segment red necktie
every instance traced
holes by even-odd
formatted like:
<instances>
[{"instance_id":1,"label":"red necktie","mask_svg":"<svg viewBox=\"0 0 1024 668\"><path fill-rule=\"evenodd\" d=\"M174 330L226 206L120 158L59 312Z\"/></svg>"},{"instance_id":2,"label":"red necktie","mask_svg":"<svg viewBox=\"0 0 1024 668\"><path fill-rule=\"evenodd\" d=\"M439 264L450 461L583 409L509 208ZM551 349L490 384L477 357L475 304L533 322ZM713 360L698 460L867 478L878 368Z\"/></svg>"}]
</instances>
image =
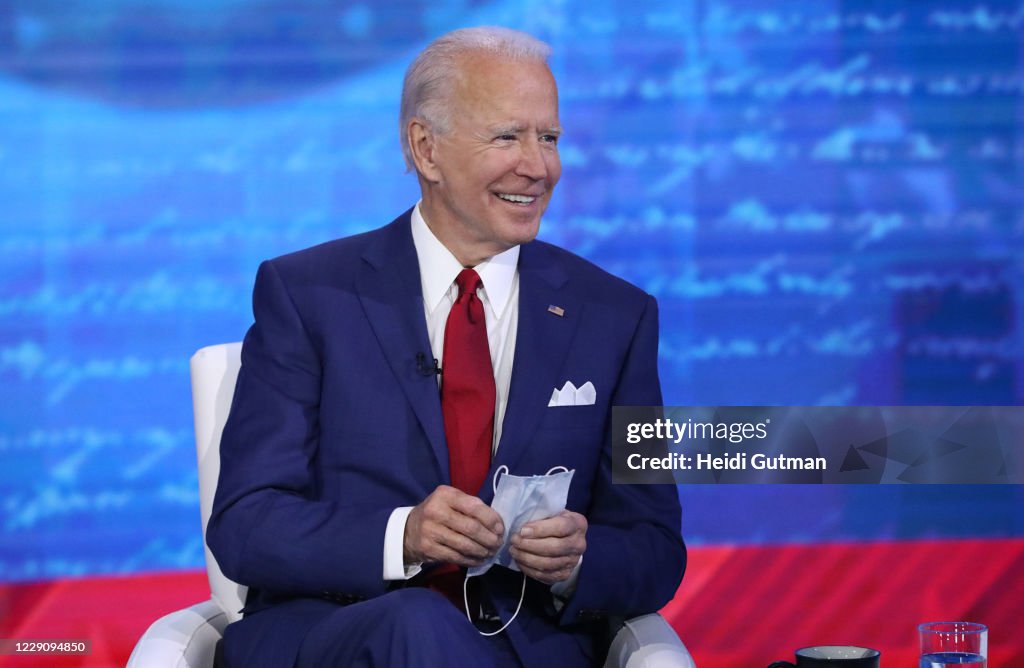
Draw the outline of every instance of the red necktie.
<instances>
[{"instance_id":1,"label":"red necktie","mask_svg":"<svg viewBox=\"0 0 1024 668\"><path fill-rule=\"evenodd\" d=\"M445 431L448 444L451 481L453 486L471 495L478 495L490 465L496 394L483 305L476 294L482 280L473 269L463 269L456 279L459 292L447 319L443 349L441 400Z\"/></svg>"},{"instance_id":2,"label":"red necktie","mask_svg":"<svg viewBox=\"0 0 1024 668\"><path fill-rule=\"evenodd\" d=\"M446 324L443 351L441 395L442 410L449 451L449 465L452 485L467 494L476 495L484 482L490 463L495 404L495 387L487 337L484 309L476 293L481 284L479 275L472 269L464 269L456 278L459 294L450 311ZM459 609L463 610L463 581L466 571L451 564L441 564L429 572L421 582L444 595ZM468 604L470 611L479 611L479 595L476 579L469 581Z\"/></svg>"}]
</instances>

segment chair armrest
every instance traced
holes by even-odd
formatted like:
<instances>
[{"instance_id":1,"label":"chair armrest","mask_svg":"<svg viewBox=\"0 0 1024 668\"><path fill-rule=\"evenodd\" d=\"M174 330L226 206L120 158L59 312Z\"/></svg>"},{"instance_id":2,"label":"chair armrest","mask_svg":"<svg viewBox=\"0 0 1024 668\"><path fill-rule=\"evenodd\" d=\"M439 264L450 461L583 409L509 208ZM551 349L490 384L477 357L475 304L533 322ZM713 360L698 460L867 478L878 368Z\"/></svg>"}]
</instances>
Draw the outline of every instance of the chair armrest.
<instances>
[{"instance_id":1,"label":"chair armrest","mask_svg":"<svg viewBox=\"0 0 1024 668\"><path fill-rule=\"evenodd\" d=\"M649 614L628 620L616 635L610 647L604 668L695 668L695 664L689 652L670 625L659 614Z\"/></svg>"},{"instance_id":2,"label":"chair armrest","mask_svg":"<svg viewBox=\"0 0 1024 668\"><path fill-rule=\"evenodd\" d=\"M228 622L226 614L210 599L185 609L176 611L158 619L150 626L137 643L127 663L127 668L209 668L213 666L216 646Z\"/></svg>"}]
</instances>

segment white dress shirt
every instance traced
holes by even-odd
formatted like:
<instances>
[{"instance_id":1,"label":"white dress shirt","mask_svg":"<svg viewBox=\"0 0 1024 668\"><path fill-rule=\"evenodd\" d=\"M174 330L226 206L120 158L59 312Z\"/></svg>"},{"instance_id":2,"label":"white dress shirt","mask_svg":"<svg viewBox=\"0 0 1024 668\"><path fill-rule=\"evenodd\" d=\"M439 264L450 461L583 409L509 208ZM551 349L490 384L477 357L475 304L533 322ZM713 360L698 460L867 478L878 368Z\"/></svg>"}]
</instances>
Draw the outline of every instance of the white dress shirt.
<instances>
[{"instance_id":1,"label":"white dress shirt","mask_svg":"<svg viewBox=\"0 0 1024 668\"><path fill-rule=\"evenodd\" d=\"M483 283L477 294L484 307L490 355L495 378L496 401L492 455L496 450L507 402L515 344L518 315L518 294L519 280L517 266L520 248L516 246L474 267ZM427 329L433 355L443 370L443 348L445 328L450 308L459 294L455 279L464 267L436 237L423 219L418 202L412 213L411 222L413 242L417 255ZM383 576L385 580L398 580L411 578L421 570L419 565L404 566L403 549L405 524L412 507L399 507L392 512L385 533Z\"/></svg>"},{"instance_id":2,"label":"white dress shirt","mask_svg":"<svg viewBox=\"0 0 1024 668\"><path fill-rule=\"evenodd\" d=\"M507 403L515 348L518 316L519 283L518 262L520 247L516 246L473 267L482 280L477 295L484 307L489 350L494 374L496 395L492 457L496 450L500 439ZM417 204L411 215L412 237L418 261L427 329L433 355L444 369L443 348L446 323L451 308L459 293L454 280L464 268L451 252L441 243L427 225ZM405 525L413 507L398 507L392 513L386 527L384 546L383 580L404 580L414 576L422 570L419 564L405 565L403 555ZM572 578L554 586L552 591L564 597L574 585L579 568L578 564ZM437 376L440 385L444 376Z\"/></svg>"}]
</instances>

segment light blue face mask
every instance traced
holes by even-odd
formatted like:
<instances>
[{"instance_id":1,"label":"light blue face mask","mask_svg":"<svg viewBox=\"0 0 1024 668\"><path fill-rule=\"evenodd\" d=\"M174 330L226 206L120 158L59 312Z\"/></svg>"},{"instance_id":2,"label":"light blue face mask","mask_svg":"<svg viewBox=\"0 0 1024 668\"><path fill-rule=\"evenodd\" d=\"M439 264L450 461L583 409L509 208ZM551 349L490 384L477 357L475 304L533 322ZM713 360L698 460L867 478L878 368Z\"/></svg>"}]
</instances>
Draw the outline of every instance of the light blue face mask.
<instances>
[{"instance_id":1,"label":"light blue face mask","mask_svg":"<svg viewBox=\"0 0 1024 668\"><path fill-rule=\"evenodd\" d=\"M551 517L565 509L569 487L574 472L560 466L552 468L546 475L520 476L509 474L507 466L502 465L495 473L494 498L490 506L502 517L504 525L503 543L495 555L481 564L468 569L467 576L476 576L484 573L496 564L516 571L520 570L510 553L510 540L526 523ZM560 469L560 473L551 473Z\"/></svg>"},{"instance_id":2,"label":"light blue face mask","mask_svg":"<svg viewBox=\"0 0 1024 668\"><path fill-rule=\"evenodd\" d=\"M510 554L510 539L527 523L552 517L565 509L570 485L574 472L563 466L552 467L545 475L519 476L510 474L506 465L496 469L494 483L494 498L490 506L502 517L504 525L503 543L496 554L481 564L468 569L466 578L481 575L496 564L517 571L521 570ZM523 574L523 584L519 602L513 616L497 631L480 634L487 636L495 635L505 630L518 614L524 597L526 578ZM468 619L473 620L468 609L464 583L464 603Z\"/></svg>"}]
</instances>

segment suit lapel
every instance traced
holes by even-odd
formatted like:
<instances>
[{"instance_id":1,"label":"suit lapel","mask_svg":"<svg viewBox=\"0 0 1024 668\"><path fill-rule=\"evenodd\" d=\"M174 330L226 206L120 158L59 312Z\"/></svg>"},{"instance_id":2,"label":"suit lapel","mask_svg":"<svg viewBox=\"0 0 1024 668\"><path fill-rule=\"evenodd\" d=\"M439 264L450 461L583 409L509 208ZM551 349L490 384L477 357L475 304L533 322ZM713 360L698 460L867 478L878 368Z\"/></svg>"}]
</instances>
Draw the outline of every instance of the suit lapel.
<instances>
[{"instance_id":1,"label":"suit lapel","mask_svg":"<svg viewBox=\"0 0 1024 668\"><path fill-rule=\"evenodd\" d=\"M433 374L423 375L417 368L417 354L422 353L428 361L433 358L426 326L418 262L411 234L409 211L387 227L385 235L364 253L365 263L357 285L360 300L390 366L425 433L435 454L441 478L447 484L450 480L448 456L437 382Z\"/></svg>"},{"instance_id":2,"label":"suit lapel","mask_svg":"<svg viewBox=\"0 0 1024 668\"><path fill-rule=\"evenodd\" d=\"M482 491L483 500L489 503L494 496L490 482L498 466L505 465L512 471L528 448L531 438L543 415L563 368L570 344L580 321L583 303L568 288L568 276L547 246L536 242L522 246L519 264L519 314L511 382L501 438L488 480ZM552 306L563 309L562 316L548 310Z\"/></svg>"},{"instance_id":3,"label":"suit lapel","mask_svg":"<svg viewBox=\"0 0 1024 668\"><path fill-rule=\"evenodd\" d=\"M519 310L513 370L500 443L480 497L489 504L493 497L491 481L497 468L504 464L512 472L527 450L532 436L544 414L581 318L583 303L568 287L568 276L549 248L539 242L522 246L519 264ZM421 351L429 359L432 355L424 314L419 268L407 212L387 227L384 235L364 253L364 265L357 283L359 298L390 367L426 434L438 464L441 480L450 485L448 451L436 378L417 372L416 354ZM550 306L560 307L564 313L558 315L549 311Z\"/></svg>"}]
</instances>

